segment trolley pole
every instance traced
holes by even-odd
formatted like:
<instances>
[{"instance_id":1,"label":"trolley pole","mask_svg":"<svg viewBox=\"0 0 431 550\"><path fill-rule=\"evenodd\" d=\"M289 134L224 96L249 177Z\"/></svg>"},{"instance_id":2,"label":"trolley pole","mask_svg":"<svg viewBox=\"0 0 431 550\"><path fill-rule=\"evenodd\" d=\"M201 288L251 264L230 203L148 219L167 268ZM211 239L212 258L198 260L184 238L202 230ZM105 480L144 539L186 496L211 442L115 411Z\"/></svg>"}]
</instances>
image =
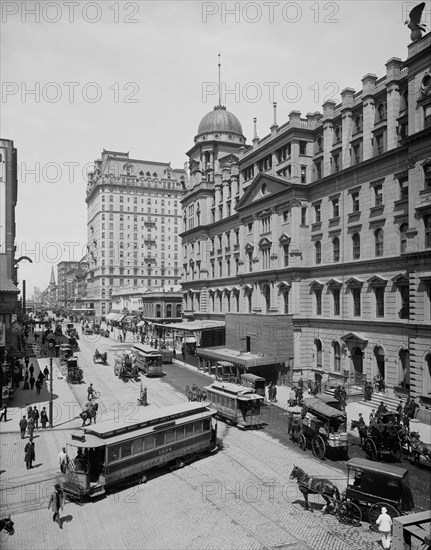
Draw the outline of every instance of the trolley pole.
<instances>
[{"instance_id":1,"label":"trolley pole","mask_svg":"<svg viewBox=\"0 0 431 550\"><path fill-rule=\"evenodd\" d=\"M49 343L50 357L50 390L49 411L49 427L53 429L53 359L52 354L55 348L54 347L52 343Z\"/></svg>"}]
</instances>

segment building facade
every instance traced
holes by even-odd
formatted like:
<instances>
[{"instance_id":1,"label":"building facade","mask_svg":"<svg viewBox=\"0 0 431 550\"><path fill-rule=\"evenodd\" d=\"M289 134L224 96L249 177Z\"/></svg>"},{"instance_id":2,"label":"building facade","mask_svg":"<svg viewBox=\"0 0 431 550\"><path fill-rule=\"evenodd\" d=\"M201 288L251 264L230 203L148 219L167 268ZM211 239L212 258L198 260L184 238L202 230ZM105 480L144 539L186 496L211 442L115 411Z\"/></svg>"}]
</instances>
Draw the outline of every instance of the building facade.
<instances>
[{"instance_id":1,"label":"building facade","mask_svg":"<svg viewBox=\"0 0 431 550\"><path fill-rule=\"evenodd\" d=\"M15 258L15 241L16 235L15 210L17 203L18 188L17 175L17 151L12 140L0 139L0 360L2 364L7 355L6 351L16 345L16 337L12 330L13 317L19 313L18 301L17 274Z\"/></svg>"},{"instance_id":2,"label":"building facade","mask_svg":"<svg viewBox=\"0 0 431 550\"><path fill-rule=\"evenodd\" d=\"M429 58L430 34L409 45L407 60L392 58L386 64L386 76L364 75L360 92L349 88L342 91L340 104L327 100L321 113L309 113L304 119L299 111L292 111L287 122L278 127L274 104L274 122L268 135L259 140L256 129L252 146L244 146L240 123L230 112L228 117L219 106L202 120L190 156L190 185L183 199L183 286L185 315L195 319L223 319L226 313L239 314L238 345L246 340L250 354L258 349L257 339L264 339L264 316L278 316L273 330L280 335L293 322L292 345L273 361L286 367L290 378L303 377L318 381L332 378L359 384L381 374L390 388L405 388L426 407L431 396L431 66Z\"/></svg>"},{"instance_id":3,"label":"building facade","mask_svg":"<svg viewBox=\"0 0 431 550\"><path fill-rule=\"evenodd\" d=\"M57 307L69 308L75 301L76 288L75 271L78 268L79 262L73 261L62 261L57 266Z\"/></svg>"},{"instance_id":4,"label":"building facade","mask_svg":"<svg viewBox=\"0 0 431 550\"><path fill-rule=\"evenodd\" d=\"M178 284L181 266L181 249L179 239L181 216L181 200L188 176L184 169L172 169L169 163L152 162L128 158L130 153L114 152L104 150L101 159L95 161L95 171L89 175L87 191L88 257L87 300L95 309L96 318L105 316L109 311L110 298L113 292L126 287L159 287Z\"/></svg>"}]
</instances>

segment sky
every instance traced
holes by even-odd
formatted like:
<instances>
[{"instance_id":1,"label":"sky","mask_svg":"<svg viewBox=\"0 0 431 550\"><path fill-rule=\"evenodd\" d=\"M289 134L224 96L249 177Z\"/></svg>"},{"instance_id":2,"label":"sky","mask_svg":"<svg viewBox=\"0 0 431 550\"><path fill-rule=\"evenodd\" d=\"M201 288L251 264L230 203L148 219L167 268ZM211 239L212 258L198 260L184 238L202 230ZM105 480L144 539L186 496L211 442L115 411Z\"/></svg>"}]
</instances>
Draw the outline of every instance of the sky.
<instances>
[{"instance_id":1,"label":"sky","mask_svg":"<svg viewBox=\"0 0 431 550\"><path fill-rule=\"evenodd\" d=\"M260 2L142 1L24 1L14 2L4 0L1 4L1 137L13 140L18 152L18 202L16 210L17 256L29 256L34 262L21 261L18 273L19 281L26 280L28 297L32 296L34 286L44 290L49 284L51 268L61 261L80 260L85 252L87 231L85 194L87 173L103 149L128 152L131 158L171 163L172 168L183 168L201 118L218 104L218 53L221 57L221 101L239 119L249 145L253 137L253 117L257 117L257 133L261 138L268 134L273 120L273 101L277 102L277 124L284 124L293 109L303 113L321 111L325 99L340 101L340 92L347 87L361 90L361 78L368 73L385 76L385 63L392 57L406 58L411 31L403 25L408 13L418 3L393 0L288 2L280 0ZM431 8L428 0L422 19L430 29Z\"/></svg>"}]
</instances>

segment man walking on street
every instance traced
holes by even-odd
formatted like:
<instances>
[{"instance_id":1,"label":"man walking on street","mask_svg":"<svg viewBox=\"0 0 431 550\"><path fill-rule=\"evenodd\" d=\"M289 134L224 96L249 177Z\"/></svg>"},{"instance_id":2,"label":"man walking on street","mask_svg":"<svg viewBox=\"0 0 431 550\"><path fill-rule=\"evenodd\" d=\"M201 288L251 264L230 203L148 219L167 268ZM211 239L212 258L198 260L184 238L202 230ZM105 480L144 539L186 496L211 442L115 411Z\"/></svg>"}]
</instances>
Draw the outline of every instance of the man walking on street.
<instances>
[{"instance_id":1,"label":"man walking on street","mask_svg":"<svg viewBox=\"0 0 431 550\"><path fill-rule=\"evenodd\" d=\"M64 506L64 494L59 484L55 484L54 490L50 497L48 508L49 509L51 508L53 512L53 521L58 523L59 526L62 530L62 522L60 516L60 510L63 510Z\"/></svg>"},{"instance_id":2,"label":"man walking on street","mask_svg":"<svg viewBox=\"0 0 431 550\"><path fill-rule=\"evenodd\" d=\"M35 459L35 445L33 441L33 437L30 437L30 438L26 445L24 449L25 453L25 460L27 469L31 469L32 467L32 463Z\"/></svg>"},{"instance_id":3,"label":"man walking on street","mask_svg":"<svg viewBox=\"0 0 431 550\"><path fill-rule=\"evenodd\" d=\"M36 406L34 406L33 411L33 421L34 419L35 428L38 429L38 423L40 415L38 410Z\"/></svg>"},{"instance_id":4,"label":"man walking on street","mask_svg":"<svg viewBox=\"0 0 431 550\"><path fill-rule=\"evenodd\" d=\"M24 439L27 426L27 421L25 416L23 416L19 423L20 430L21 434L21 439Z\"/></svg>"},{"instance_id":5,"label":"man walking on street","mask_svg":"<svg viewBox=\"0 0 431 550\"><path fill-rule=\"evenodd\" d=\"M94 391L92 383L91 382L87 389L87 398L88 400L93 399L93 395Z\"/></svg>"},{"instance_id":6,"label":"man walking on street","mask_svg":"<svg viewBox=\"0 0 431 550\"><path fill-rule=\"evenodd\" d=\"M58 455L58 458L61 472L64 474L66 473L66 467L69 459L65 448L64 446Z\"/></svg>"},{"instance_id":7,"label":"man walking on street","mask_svg":"<svg viewBox=\"0 0 431 550\"><path fill-rule=\"evenodd\" d=\"M6 423L7 421L7 405L8 404L4 403L3 404L0 411L0 423L3 419L3 417Z\"/></svg>"},{"instance_id":8,"label":"man walking on street","mask_svg":"<svg viewBox=\"0 0 431 550\"><path fill-rule=\"evenodd\" d=\"M27 430L31 439L33 438L33 434L35 427L35 423L33 417L34 416L30 416L28 420L27 426Z\"/></svg>"},{"instance_id":9,"label":"man walking on street","mask_svg":"<svg viewBox=\"0 0 431 550\"><path fill-rule=\"evenodd\" d=\"M382 547L385 549L389 549L391 545L391 537L392 521L391 517L387 513L387 509L383 506L381 510L381 514L375 523L379 526L378 529L382 536Z\"/></svg>"}]
</instances>

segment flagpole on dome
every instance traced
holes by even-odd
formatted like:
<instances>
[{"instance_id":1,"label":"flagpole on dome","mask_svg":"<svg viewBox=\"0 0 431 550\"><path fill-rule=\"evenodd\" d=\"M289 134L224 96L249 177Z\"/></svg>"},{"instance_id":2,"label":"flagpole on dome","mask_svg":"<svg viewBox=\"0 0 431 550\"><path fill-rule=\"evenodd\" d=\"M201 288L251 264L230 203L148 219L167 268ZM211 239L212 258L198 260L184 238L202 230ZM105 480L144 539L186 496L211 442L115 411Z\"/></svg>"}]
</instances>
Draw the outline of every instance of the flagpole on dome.
<instances>
[{"instance_id":1,"label":"flagpole on dome","mask_svg":"<svg viewBox=\"0 0 431 550\"><path fill-rule=\"evenodd\" d=\"M218 56L219 60L218 67L218 81L219 99L219 104L220 108L222 106L221 101L221 55L219 51Z\"/></svg>"}]
</instances>

